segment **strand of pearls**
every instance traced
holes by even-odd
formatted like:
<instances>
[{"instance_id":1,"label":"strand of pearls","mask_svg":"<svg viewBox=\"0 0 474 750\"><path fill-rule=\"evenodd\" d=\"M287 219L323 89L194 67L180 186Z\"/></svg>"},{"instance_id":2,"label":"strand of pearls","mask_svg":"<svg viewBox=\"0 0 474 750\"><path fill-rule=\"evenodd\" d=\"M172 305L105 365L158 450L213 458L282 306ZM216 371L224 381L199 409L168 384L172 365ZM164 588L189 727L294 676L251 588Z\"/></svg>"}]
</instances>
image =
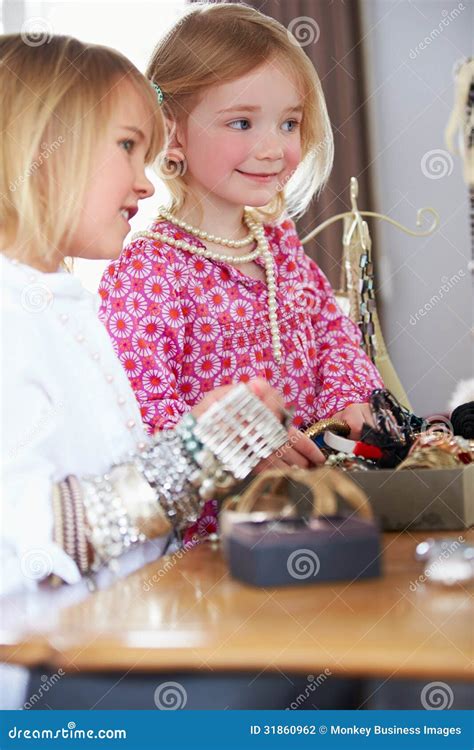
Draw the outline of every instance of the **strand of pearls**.
<instances>
[{"instance_id":1,"label":"strand of pearls","mask_svg":"<svg viewBox=\"0 0 474 750\"><path fill-rule=\"evenodd\" d=\"M251 252L241 256L231 256L211 251L204 247L197 247L184 240L177 240L169 234L154 232L146 230L137 233L132 236L132 241L144 237L162 242L176 248L207 259L228 263L235 266L252 261L259 257L263 259L266 275L268 314L272 344L273 355L277 364L281 364L281 343L278 324L275 275L274 260L262 225L246 213L245 221L250 231L249 234L256 243L256 248ZM200 239L204 239L187 228L188 233ZM206 238L214 243L217 239L210 240L211 234ZM173 225L175 222L168 219Z\"/></svg>"},{"instance_id":2,"label":"strand of pearls","mask_svg":"<svg viewBox=\"0 0 474 750\"><path fill-rule=\"evenodd\" d=\"M241 248L253 243L254 238L251 232L245 238L238 240L226 239L209 233L181 220L164 207L160 207L157 218L163 218L176 226L180 227L190 234L197 237L202 240L207 241L227 247L236 249Z\"/></svg>"}]
</instances>

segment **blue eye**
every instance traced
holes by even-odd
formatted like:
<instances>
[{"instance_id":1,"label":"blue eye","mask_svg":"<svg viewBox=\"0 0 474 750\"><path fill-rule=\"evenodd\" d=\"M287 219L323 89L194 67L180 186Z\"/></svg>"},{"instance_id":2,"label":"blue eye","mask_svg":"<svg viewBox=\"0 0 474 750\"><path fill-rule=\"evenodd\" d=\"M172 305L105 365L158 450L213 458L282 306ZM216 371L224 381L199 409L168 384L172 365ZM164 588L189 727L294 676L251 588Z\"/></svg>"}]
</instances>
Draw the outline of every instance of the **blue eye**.
<instances>
[{"instance_id":1,"label":"blue eye","mask_svg":"<svg viewBox=\"0 0 474 750\"><path fill-rule=\"evenodd\" d=\"M121 141L120 140L120 144L124 149L126 151L129 153L132 153L134 149L135 145L135 141L132 139L126 139Z\"/></svg>"},{"instance_id":2,"label":"blue eye","mask_svg":"<svg viewBox=\"0 0 474 750\"><path fill-rule=\"evenodd\" d=\"M292 125L291 129L290 129L286 132L293 132L299 128L300 122L296 120L288 120L282 125L286 125L288 124Z\"/></svg>"},{"instance_id":3,"label":"blue eye","mask_svg":"<svg viewBox=\"0 0 474 750\"><path fill-rule=\"evenodd\" d=\"M237 130L247 130L250 126L250 122L248 119L242 118L229 123L229 126ZM235 127L236 125L244 123L244 127L240 128L241 127Z\"/></svg>"}]
</instances>

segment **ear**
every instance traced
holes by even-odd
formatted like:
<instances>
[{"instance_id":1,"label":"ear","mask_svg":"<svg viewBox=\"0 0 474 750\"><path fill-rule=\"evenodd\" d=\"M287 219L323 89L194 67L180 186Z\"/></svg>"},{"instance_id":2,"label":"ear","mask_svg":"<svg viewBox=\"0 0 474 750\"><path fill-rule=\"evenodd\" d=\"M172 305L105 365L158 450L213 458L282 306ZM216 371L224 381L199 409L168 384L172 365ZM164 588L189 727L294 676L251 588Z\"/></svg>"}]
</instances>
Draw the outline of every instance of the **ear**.
<instances>
[{"instance_id":1,"label":"ear","mask_svg":"<svg viewBox=\"0 0 474 750\"><path fill-rule=\"evenodd\" d=\"M166 122L167 135L168 139L166 151L167 153L167 158L173 161L184 161L185 157L185 140L183 130L175 121L169 118L165 118Z\"/></svg>"}]
</instances>

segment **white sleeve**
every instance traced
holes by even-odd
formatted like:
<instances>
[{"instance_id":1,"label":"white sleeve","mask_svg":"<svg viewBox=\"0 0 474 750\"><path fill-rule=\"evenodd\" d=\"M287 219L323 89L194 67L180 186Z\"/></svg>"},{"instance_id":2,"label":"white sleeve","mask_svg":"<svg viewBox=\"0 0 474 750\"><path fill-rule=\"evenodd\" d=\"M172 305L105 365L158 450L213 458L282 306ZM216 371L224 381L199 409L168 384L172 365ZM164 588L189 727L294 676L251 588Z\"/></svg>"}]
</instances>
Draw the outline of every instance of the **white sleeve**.
<instances>
[{"instance_id":1,"label":"white sleeve","mask_svg":"<svg viewBox=\"0 0 474 750\"><path fill-rule=\"evenodd\" d=\"M2 322L1 423L2 443L2 497L0 505L0 595L23 588L35 588L41 580L53 572L71 584L81 579L76 563L53 541L52 491L56 467L50 455L50 447L57 431L58 408L38 373L41 369L34 357L45 357L45 353L36 348L31 331L33 326L26 327L24 316L12 314L10 309Z\"/></svg>"}]
</instances>

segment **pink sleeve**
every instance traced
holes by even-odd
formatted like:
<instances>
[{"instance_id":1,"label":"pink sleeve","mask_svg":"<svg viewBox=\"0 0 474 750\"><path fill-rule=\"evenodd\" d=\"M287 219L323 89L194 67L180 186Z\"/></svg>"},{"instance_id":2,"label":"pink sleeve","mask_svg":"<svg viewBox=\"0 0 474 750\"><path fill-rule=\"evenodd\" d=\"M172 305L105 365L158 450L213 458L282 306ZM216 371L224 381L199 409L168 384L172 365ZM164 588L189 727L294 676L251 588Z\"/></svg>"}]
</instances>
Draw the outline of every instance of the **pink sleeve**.
<instances>
[{"instance_id":1,"label":"pink sleeve","mask_svg":"<svg viewBox=\"0 0 474 750\"><path fill-rule=\"evenodd\" d=\"M118 357L126 371L140 406L142 418L150 433L159 430L171 429L190 408L178 394L177 381L179 377L184 335L184 320L179 293L167 273L167 251L162 251L150 242L139 238L128 246L117 261L112 262L105 271L99 287L99 293L102 299L99 315L106 327Z\"/></svg>"},{"instance_id":2,"label":"pink sleeve","mask_svg":"<svg viewBox=\"0 0 474 750\"><path fill-rule=\"evenodd\" d=\"M336 301L333 290L327 278L315 262L304 253L300 241L297 251L301 265L305 268L305 283L316 289L316 297L314 309L313 322L317 346L317 375L319 386L319 392L316 407L317 419L326 418L352 404L366 402L374 389L383 387L383 383L375 366L361 347L361 335L357 326L342 311Z\"/></svg>"}]
</instances>

